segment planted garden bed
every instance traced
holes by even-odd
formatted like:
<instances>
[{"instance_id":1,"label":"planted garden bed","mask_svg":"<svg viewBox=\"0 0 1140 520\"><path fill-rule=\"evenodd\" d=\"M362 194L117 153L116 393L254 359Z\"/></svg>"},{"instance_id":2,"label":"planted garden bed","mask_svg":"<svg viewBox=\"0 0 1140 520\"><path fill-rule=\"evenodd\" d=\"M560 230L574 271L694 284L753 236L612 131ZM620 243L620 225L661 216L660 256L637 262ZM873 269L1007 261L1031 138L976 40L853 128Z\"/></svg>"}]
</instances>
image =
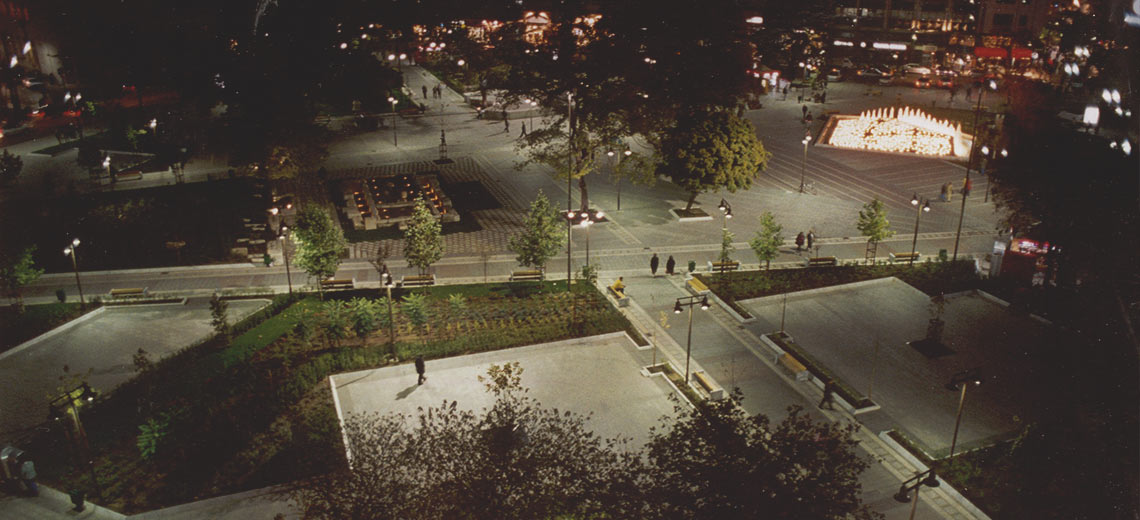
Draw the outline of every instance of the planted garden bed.
<instances>
[{"instance_id":1,"label":"planted garden bed","mask_svg":"<svg viewBox=\"0 0 1140 520\"><path fill-rule=\"evenodd\" d=\"M280 296L274 304L235 326L231 342L219 337L180 352L146 370L81 413L95 453L95 468L103 485L103 505L130 514L289 481L325 472L339 464L341 439L325 383L330 374L384 366L420 355L430 358L457 355L627 330L631 324L592 286L583 284L569 293L562 282L445 286L393 291L393 321L388 329L388 303L379 291L350 291L328 295L324 303L312 295L296 301ZM87 468L71 468L62 435L58 431L43 435L29 449L43 456L43 480L60 489L82 488L93 493ZM358 328L361 312L371 316L368 327ZM397 341L389 343L390 329Z\"/></svg>"},{"instance_id":2,"label":"planted garden bed","mask_svg":"<svg viewBox=\"0 0 1140 520\"><path fill-rule=\"evenodd\" d=\"M83 314L78 303L51 303L47 304L25 305L23 314L14 306L0 307L0 353L7 350L76 318ZM91 305L88 310L94 310L98 305Z\"/></svg>"},{"instance_id":3,"label":"planted garden bed","mask_svg":"<svg viewBox=\"0 0 1140 520\"><path fill-rule=\"evenodd\" d=\"M843 380L839 378L824 365L809 354L793 341L786 333L776 332L767 336L771 341L806 367L808 371L820 380L833 382L836 386L838 394L856 409L866 408L875 405L872 401L846 384Z\"/></svg>"}]
</instances>

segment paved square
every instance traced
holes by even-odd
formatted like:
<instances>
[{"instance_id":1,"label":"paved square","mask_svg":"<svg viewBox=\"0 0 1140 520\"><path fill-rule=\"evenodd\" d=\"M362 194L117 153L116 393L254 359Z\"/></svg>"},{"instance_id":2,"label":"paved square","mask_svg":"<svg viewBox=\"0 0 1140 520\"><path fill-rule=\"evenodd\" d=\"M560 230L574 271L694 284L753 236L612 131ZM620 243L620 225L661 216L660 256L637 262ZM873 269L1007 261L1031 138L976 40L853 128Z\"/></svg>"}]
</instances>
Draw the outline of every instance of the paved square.
<instances>
[{"instance_id":1,"label":"paved square","mask_svg":"<svg viewBox=\"0 0 1140 520\"><path fill-rule=\"evenodd\" d=\"M966 449L987 439L1016 431L1045 407L1036 396L1047 382L1029 354L1049 342L1050 327L1023 316L1013 316L997 303L971 291L948 296L943 316L946 323L942 343L954 353L930 359L906 343L925 338L927 323L933 312L929 296L894 278L819 290L794 293L788 296L785 329L801 346L857 391L869 393L882 410L859 416L861 421L877 430L895 426L930 448L945 452L950 446L960 393L944 387L958 371L978 369L985 383L968 389L958 440L959 449ZM779 329L783 298L775 296L742 302L759 320L747 326L757 334L770 333ZM878 354L873 345L879 341Z\"/></svg>"},{"instance_id":2,"label":"paved square","mask_svg":"<svg viewBox=\"0 0 1140 520\"><path fill-rule=\"evenodd\" d=\"M640 368L650 363L648 350L639 352L623 332L429 361L426 365L427 380L422 386L416 385L417 375L412 364L333 375L334 392L343 415L368 412L401 412L414 418L418 407L438 407L445 401L457 401L459 408L478 411L493 404L493 398L477 379L490 365L518 361L523 368L522 386L529 389L528 395L546 407L592 415L588 420L588 427L601 437L610 438L620 436L631 440L631 448L641 447L648 439L649 429L658 424L660 417L673 414L673 402L667 398L674 390L662 377L648 377L641 375Z\"/></svg>"}]
</instances>

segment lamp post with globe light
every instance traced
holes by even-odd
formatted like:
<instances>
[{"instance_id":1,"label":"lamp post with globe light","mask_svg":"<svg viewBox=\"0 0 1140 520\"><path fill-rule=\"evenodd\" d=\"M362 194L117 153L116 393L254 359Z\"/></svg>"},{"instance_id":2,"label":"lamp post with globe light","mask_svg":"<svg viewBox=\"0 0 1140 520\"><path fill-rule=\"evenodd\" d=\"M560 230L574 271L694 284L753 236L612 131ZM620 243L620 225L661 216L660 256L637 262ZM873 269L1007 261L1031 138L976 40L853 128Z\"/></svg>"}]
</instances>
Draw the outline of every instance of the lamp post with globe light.
<instances>
[{"instance_id":1,"label":"lamp post with globe light","mask_svg":"<svg viewBox=\"0 0 1140 520\"><path fill-rule=\"evenodd\" d=\"M921 219L922 213L931 211L929 199L922 199L915 194L910 201L911 204L916 207L916 216L914 234L912 241L912 246L911 255L909 259L909 265L913 265L915 258L917 238L919 230L919 224Z\"/></svg>"},{"instance_id":2,"label":"lamp post with globe light","mask_svg":"<svg viewBox=\"0 0 1140 520\"><path fill-rule=\"evenodd\" d=\"M397 128L396 129L398 115L396 111L396 106L398 103L398 99L390 95L387 99L391 105L392 117L393 140L394 146L398 147L398 143Z\"/></svg>"},{"instance_id":3,"label":"lamp post with globe light","mask_svg":"<svg viewBox=\"0 0 1140 520\"><path fill-rule=\"evenodd\" d=\"M960 396L953 435L948 458L954 457L956 445L964 404L967 388L971 386L977 386L981 385L982 381L981 377L971 370L957 375L945 386L949 390L960 390Z\"/></svg>"},{"instance_id":4,"label":"lamp post with globe light","mask_svg":"<svg viewBox=\"0 0 1140 520\"><path fill-rule=\"evenodd\" d=\"M85 300L83 294L79 275L77 267L77 262L76 251L80 243L80 239L74 237L70 245L64 248L63 253L66 256L70 256L72 262L80 301L81 309L85 311Z\"/></svg>"},{"instance_id":5,"label":"lamp post with globe light","mask_svg":"<svg viewBox=\"0 0 1140 520\"><path fill-rule=\"evenodd\" d=\"M966 175L962 192L962 202L960 212L959 220L956 233L952 260L956 260L958 251L966 201L970 191L970 169L978 147L979 134L978 123L981 107L982 99L986 90L996 91L998 87L997 82L993 80L988 80L985 84L984 88L979 91L975 110L975 114L973 128L973 137L971 143L971 148L967 163Z\"/></svg>"},{"instance_id":6,"label":"lamp post with globe light","mask_svg":"<svg viewBox=\"0 0 1140 520\"><path fill-rule=\"evenodd\" d=\"M74 443L76 458L81 464L85 463L90 470L92 482L95 488L97 497L102 501L102 493L101 486L96 473L89 443L86 433L80 418L76 401L87 403L93 402L97 393L85 382L73 388L58 396L49 403L49 420L56 422L62 421L65 415L71 416L75 435L72 439Z\"/></svg>"},{"instance_id":7,"label":"lamp post with globe light","mask_svg":"<svg viewBox=\"0 0 1140 520\"><path fill-rule=\"evenodd\" d=\"M914 520L917 507L919 490L924 484L928 487L939 487L940 483L933 469L929 469L925 471L918 473L913 477L902 484L898 492L894 495L894 499L903 503L911 502L912 506L909 519ZM913 500L908 494L913 490L914 491Z\"/></svg>"},{"instance_id":8,"label":"lamp post with globe light","mask_svg":"<svg viewBox=\"0 0 1140 520\"><path fill-rule=\"evenodd\" d=\"M675 299L674 313L679 315L682 311L682 307L689 307L687 343L686 352L685 379L686 385L689 381L691 352L693 305L699 305L702 310L706 310L710 307L707 296L688 296Z\"/></svg>"},{"instance_id":9,"label":"lamp post with globe light","mask_svg":"<svg viewBox=\"0 0 1140 520\"><path fill-rule=\"evenodd\" d=\"M806 164L806 158L807 154L808 146L812 139L810 134L804 136L804 139L801 141L804 146L803 154L803 158L801 164L801 181L799 191L801 194L804 193L805 188Z\"/></svg>"}]
</instances>

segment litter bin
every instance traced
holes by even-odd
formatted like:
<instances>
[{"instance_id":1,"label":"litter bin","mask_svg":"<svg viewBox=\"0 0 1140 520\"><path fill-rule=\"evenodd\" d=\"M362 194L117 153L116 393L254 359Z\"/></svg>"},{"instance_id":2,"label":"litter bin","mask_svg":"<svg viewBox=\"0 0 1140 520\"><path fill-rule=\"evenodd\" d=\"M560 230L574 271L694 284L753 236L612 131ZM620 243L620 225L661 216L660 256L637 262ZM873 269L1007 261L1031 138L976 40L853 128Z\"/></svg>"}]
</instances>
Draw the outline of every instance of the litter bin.
<instances>
[{"instance_id":1,"label":"litter bin","mask_svg":"<svg viewBox=\"0 0 1140 520\"><path fill-rule=\"evenodd\" d=\"M78 489L73 489L69 491L69 495L71 502L75 507L74 507L73 511L77 512L81 512L85 510L85 493Z\"/></svg>"},{"instance_id":2,"label":"litter bin","mask_svg":"<svg viewBox=\"0 0 1140 520\"><path fill-rule=\"evenodd\" d=\"M3 479L0 482L4 487L11 487L20 488L19 480L20 476L19 465L24 451L9 445L5 445L0 451L0 476Z\"/></svg>"}]
</instances>

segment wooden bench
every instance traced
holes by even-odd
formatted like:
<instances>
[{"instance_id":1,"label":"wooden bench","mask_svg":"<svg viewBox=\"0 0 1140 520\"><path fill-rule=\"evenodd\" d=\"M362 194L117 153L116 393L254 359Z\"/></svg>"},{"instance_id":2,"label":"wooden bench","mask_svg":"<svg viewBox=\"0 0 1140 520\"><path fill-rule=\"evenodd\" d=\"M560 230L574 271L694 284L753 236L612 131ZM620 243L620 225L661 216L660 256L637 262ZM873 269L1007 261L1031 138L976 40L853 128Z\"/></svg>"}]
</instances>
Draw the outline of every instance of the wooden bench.
<instances>
[{"instance_id":1,"label":"wooden bench","mask_svg":"<svg viewBox=\"0 0 1140 520\"><path fill-rule=\"evenodd\" d=\"M686 280L686 288L692 293L696 295L703 295L709 293L709 288L700 280L694 277Z\"/></svg>"},{"instance_id":2,"label":"wooden bench","mask_svg":"<svg viewBox=\"0 0 1140 520\"><path fill-rule=\"evenodd\" d=\"M141 297L147 295L147 287L140 288L119 288L113 289L109 292L109 296L113 298L128 297Z\"/></svg>"},{"instance_id":3,"label":"wooden bench","mask_svg":"<svg viewBox=\"0 0 1140 520\"><path fill-rule=\"evenodd\" d=\"M722 400L726 395L724 389L717 384L703 371L697 371L692 374L699 384L709 395L709 399L714 400Z\"/></svg>"},{"instance_id":4,"label":"wooden bench","mask_svg":"<svg viewBox=\"0 0 1140 520\"><path fill-rule=\"evenodd\" d=\"M542 281L544 278L544 274L542 270L524 270L520 271L513 271L508 280L512 282L519 281Z\"/></svg>"},{"instance_id":5,"label":"wooden bench","mask_svg":"<svg viewBox=\"0 0 1140 520\"><path fill-rule=\"evenodd\" d=\"M707 264L710 273L725 271L734 271L740 269L740 263L735 261L725 262L715 262L709 261Z\"/></svg>"},{"instance_id":6,"label":"wooden bench","mask_svg":"<svg viewBox=\"0 0 1140 520\"><path fill-rule=\"evenodd\" d=\"M921 253L917 252L912 253L908 252L901 252L899 253L890 253L889 258L891 262L902 261L909 261L911 260L918 261L921 256Z\"/></svg>"},{"instance_id":7,"label":"wooden bench","mask_svg":"<svg viewBox=\"0 0 1140 520\"><path fill-rule=\"evenodd\" d=\"M811 257L805 259L805 267L835 266L838 265L838 259L833 256L829 256L825 257Z\"/></svg>"},{"instance_id":8,"label":"wooden bench","mask_svg":"<svg viewBox=\"0 0 1140 520\"><path fill-rule=\"evenodd\" d=\"M810 379L810 373L805 366L796 359L790 353L786 353L779 357L779 361L780 365L794 375L797 381L805 381Z\"/></svg>"},{"instance_id":9,"label":"wooden bench","mask_svg":"<svg viewBox=\"0 0 1140 520\"><path fill-rule=\"evenodd\" d=\"M629 296L625 294L624 290L616 290L611 286L607 286L607 293L616 300L618 307L625 307L629 305Z\"/></svg>"},{"instance_id":10,"label":"wooden bench","mask_svg":"<svg viewBox=\"0 0 1140 520\"><path fill-rule=\"evenodd\" d=\"M351 279L333 279L323 280L320 282L322 290L355 289L355 278Z\"/></svg>"},{"instance_id":11,"label":"wooden bench","mask_svg":"<svg viewBox=\"0 0 1140 520\"><path fill-rule=\"evenodd\" d=\"M408 275L402 276L399 286L404 287L413 287L430 286L435 285L436 281L433 273L428 275Z\"/></svg>"}]
</instances>

